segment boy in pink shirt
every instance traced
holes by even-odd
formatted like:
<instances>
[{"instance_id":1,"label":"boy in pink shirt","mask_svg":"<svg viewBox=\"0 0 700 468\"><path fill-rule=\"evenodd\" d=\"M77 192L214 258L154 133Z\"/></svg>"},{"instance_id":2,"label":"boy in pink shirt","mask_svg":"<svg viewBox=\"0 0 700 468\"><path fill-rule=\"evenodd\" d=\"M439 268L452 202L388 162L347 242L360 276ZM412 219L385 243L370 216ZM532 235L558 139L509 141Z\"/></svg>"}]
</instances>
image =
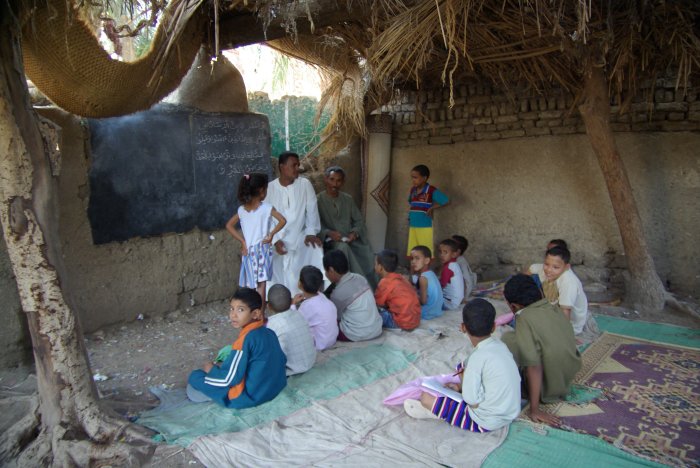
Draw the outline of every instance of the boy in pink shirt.
<instances>
[{"instance_id":1,"label":"boy in pink shirt","mask_svg":"<svg viewBox=\"0 0 700 468\"><path fill-rule=\"evenodd\" d=\"M336 305L320 292L324 282L323 275L319 269L313 266L304 266L300 272L299 287L303 292L296 295L293 299L293 308L297 309L306 320L313 336L316 349L320 351L329 348L335 344L339 332Z\"/></svg>"}]
</instances>

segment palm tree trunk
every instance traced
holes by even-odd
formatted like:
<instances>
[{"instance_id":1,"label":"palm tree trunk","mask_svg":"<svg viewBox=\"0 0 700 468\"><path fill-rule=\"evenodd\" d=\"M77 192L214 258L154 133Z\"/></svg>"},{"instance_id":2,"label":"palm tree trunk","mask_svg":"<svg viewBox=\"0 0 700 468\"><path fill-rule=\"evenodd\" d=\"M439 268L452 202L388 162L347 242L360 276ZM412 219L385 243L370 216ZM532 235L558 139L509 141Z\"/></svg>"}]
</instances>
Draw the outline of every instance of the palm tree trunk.
<instances>
[{"instance_id":1,"label":"palm tree trunk","mask_svg":"<svg viewBox=\"0 0 700 468\"><path fill-rule=\"evenodd\" d=\"M608 85L602 69L589 59L584 76L585 84L583 94L583 102L579 107L589 138L603 175L608 191L620 233L627 262L628 271L626 275L626 302L638 310L653 313L661 311L666 301L667 294L657 273L645 239L642 223L624 165L617 148L609 120L610 111Z\"/></svg>"},{"instance_id":2,"label":"palm tree trunk","mask_svg":"<svg viewBox=\"0 0 700 468\"><path fill-rule=\"evenodd\" d=\"M27 315L35 359L39 394L39 427L33 439L18 439L10 453L0 453L0 464L4 464L9 457L18 457L19 466L87 466L98 460L108 460L119 466L135 464L152 450L143 433L133 430L129 423L102 411L99 405L79 324L64 298L60 283L62 266L58 233L56 182L51 173L51 166L36 114L31 108L21 58L19 26L10 11L9 2L2 2L0 8L0 77L0 218L23 309ZM139 449L135 451L127 442L135 442ZM16 433L26 434L25 430Z\"/></svg>"}]
</instances>

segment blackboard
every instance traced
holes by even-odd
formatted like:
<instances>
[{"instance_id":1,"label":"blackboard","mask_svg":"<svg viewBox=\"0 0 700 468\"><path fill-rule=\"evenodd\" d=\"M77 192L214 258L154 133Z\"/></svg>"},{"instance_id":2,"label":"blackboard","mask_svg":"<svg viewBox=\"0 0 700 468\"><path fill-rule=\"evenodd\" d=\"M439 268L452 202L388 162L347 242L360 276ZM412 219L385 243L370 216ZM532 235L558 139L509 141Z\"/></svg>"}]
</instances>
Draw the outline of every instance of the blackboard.
<instances>
[{"instance_id":1,"label":"blackboard","mask_svg":"<svg viewBox=\"0 0 700 468\"><path fill-rule=\"evenodd\" d=\"M236 192L241 175L252 172L265 172L271 177L269 124L266 115L245 113L206 113L177 106L161 104L150 110L123 117L86 120L90 133L91 163L89 174L90 192L88 215L95 244L126 240L133 237L157 235L170 232L182 233L197 227L208 231L222 228L237 208Z\"/></svg>"}]
</instances>

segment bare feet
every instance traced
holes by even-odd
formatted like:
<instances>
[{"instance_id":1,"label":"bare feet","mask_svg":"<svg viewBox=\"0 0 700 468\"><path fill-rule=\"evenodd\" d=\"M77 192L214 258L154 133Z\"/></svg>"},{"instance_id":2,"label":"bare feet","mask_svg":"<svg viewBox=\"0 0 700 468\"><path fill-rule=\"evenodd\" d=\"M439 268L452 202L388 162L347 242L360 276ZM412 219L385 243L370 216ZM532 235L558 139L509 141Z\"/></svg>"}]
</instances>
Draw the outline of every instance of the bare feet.
<instances>
[{"instance_id":1,"label":"bare feet","mask_svg":"<svg viewBox=\"0 0 700 468\"><path fill-rule=\"evenodd\" d=\"M424 392L423 391L420 397L420 401L423 407L429 410L431 410L436 399L436 397L428 393Z\"/></svg>"}]
</instances>

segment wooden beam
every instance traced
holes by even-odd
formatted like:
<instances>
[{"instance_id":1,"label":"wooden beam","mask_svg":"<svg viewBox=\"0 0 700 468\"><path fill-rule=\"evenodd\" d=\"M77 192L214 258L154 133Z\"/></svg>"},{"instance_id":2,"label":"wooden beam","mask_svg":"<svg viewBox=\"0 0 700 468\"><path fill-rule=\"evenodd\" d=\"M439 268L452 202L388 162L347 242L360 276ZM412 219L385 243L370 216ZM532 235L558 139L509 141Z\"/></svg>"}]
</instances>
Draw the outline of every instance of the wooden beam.
<instances>
[{"instance_id":1,"label":"wooden beam","mask_svg":"<svg viewBox=\"0 0 700 468\"><path fill-rule=\"evenodd\" d=\"M281 16L274 18L265 31L263 26L262 19L253 13L240 13L235 15L224 17L220 22L220 43L222 49L230 49L238 47L282 38L289 35L285 24L285 18ZM305 9L299 9L296 15L296 30L298 34L307 35L327 27L351 21L353 17L357 17L361 12L341 6L342 2L324 0L315 2L310 10L313 21L313 32L311 22Z\"/></svg>"}]
</instances>

